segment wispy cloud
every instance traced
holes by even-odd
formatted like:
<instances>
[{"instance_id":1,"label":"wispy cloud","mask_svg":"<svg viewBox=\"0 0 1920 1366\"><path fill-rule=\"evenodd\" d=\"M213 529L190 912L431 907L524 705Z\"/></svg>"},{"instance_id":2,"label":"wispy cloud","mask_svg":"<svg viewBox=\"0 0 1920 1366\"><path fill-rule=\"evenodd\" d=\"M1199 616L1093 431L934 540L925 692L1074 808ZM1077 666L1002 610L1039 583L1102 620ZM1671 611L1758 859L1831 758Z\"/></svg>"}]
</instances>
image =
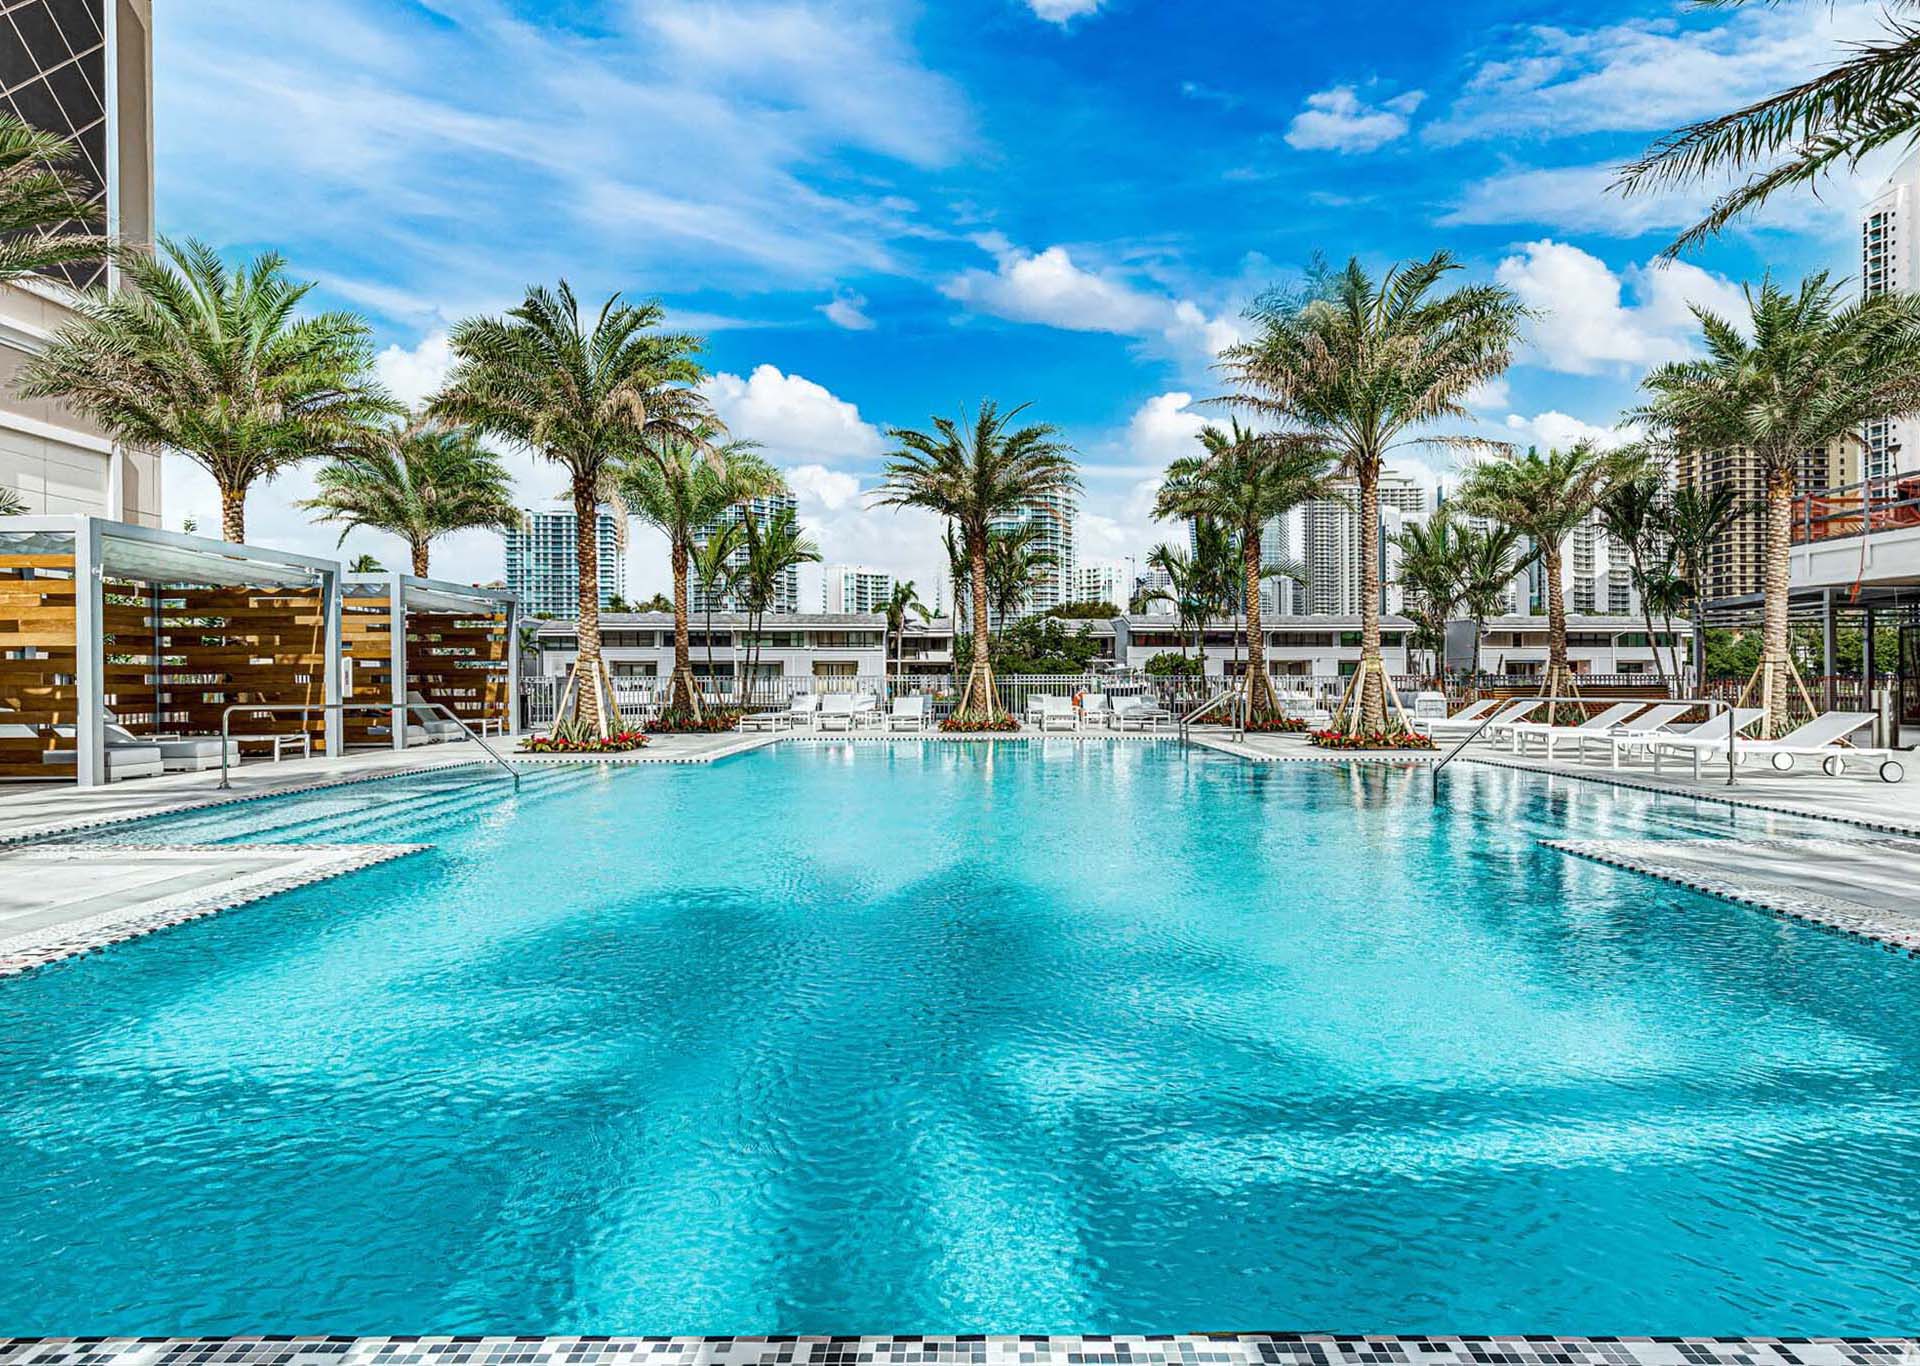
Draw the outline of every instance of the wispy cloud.
<instances>
[{"instance_id":1,"label":"wispy cloud","mask_svg":"<svg viewBox=\"0 0 1920 1366\"><path fill-rule=\"evenodd\" d=\"M1376 104L1368 102L1353 85L1339 85L1307 96L1305 108L1291 120L1284 140L1295 149L1357 153L1373 150L1407 135L1410 117L1424 101L1424 91L1409 91Z\"/></svg>"}]
</instances>

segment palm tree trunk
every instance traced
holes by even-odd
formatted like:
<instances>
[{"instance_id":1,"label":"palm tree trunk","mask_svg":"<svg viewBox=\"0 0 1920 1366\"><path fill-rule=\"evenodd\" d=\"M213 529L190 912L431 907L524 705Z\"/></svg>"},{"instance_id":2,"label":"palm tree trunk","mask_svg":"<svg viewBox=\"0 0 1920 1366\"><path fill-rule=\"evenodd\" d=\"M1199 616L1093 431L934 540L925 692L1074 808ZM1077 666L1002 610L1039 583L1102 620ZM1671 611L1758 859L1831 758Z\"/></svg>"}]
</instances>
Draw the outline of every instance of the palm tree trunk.
<instances>
[{"instance_id":1,"label":"palm tree trunk","mask_svg":"<svg viewBox=\"0 0 1920 1366\"><path fill-rule=\"evenodd\" d=\"M1557 696L1569 689L1571 672L1568 655L1564 593L1562 581L1562 555L1557 541L1544 547L1543 568L1547 583L1548 599L1549 655L1547 675L1543 685L1544 696ZM1554 721L1555 704L1548 703L1548 720L1550 724Z\"/></svg>"},{"instance_id":2,"label":"palm tree trunk","mask_svg":"<svg viewBox=\"0 0 1920 1366\"><path fill-rule=\"evenodd\" d=\"M222 536L230 543L245 543L245 510L246 488L235 489L223 488L220 492L222 523Z\"/></svg>"},{"instance_id":3,"label":"palm tree trunk","mask_svg":"<svg viewBox=\"0 0 1920 1366\"><path fill-rule=\"evenodd\" d=\"M598 734L606 734L606 723L601 714L599 691L601 656L597 524L598 490L596 481L590 476L576 475L571 483L576 521L576 548L578 579L577 651L575 702L576 716L583 729Z\"/></svg>"},{"instance_id":4,"label":"palm tree trunk","mask_svg":"<svg viewBox=\"0 0 1920 1366\"><path fill-rule=\"evenodd\" d=\"M1261 563L1259 530L1257 524L1248 535L1243 529L1242 542L1247 649L1246 718L1248 722L1276 715L1280 710L1276 693L1265 666L1262 614L1259 598Z\"/></svg>"},{"instance_id":5,"label":"palm tree trunk","mask_svg":"<svg viewBox=\"0 0 1920 1366\"><path fill-rule=\"evenodd\" d=\"M1380 601L1378 459L1361 461L1356 471L1360 498L1359 529L1362 644L1360 694L1356 707L1361 732L1372 734L1386 729L1386 694L1380 616Z\"/></svg>"},{"instance_id":6,"label":"palm tree trunk","mask_svg":"<svg viewBox=\"0 0 1920 1366\"><path fill-rule=\"evenodd\" d=\"M688 608L688 569L689 547L684 539L676 537L671 548L671 560L673 584L674 669L665 705L669 712L683 711L698 720L701 710L700 696L691 674Z\"/></svg>"},{"instance_id":7,"label":"palm tree trunk","mask_svg":"<svg viewBox=\"0 0 1920 1366\"><path fill-rule=\"evenodd\" d=\"M430 552L430 542L425 540L415 540L410 545L412 572L416 578L429 578Z\"/></svg>"},{"instance_id":8,"label":"palm tree trunk","mask_svg":"<svg viewBox=\"0 0 1920 1366\"><path fill-rule=\"evenodd\" d=\"M995 719L1000 711L991 668L987 575L987 543L985 531L981 529L967 533L972 623L972 659L968 678L955 716L964 723L987 723Z\"/></svg>"},{"instance_id":9,"label":"palm tree trunk","mask_svg":"<svg viewBox=\"0 0 1920 1366\"><path fill-rule=\"evenodd\" d=\"M1651 608L1647 601L1643 588L1641 595L1643 620L1648 636L1649 648L1663 692L1670 696L1676 691L1668 686L1667 676L1660 657L1660 647L1655 632ZM1645 578L1641 575L1641 581L1644 586Z\"/></svg>"},{"instance_id":10,"label":"palm tree trunk","mask_svg":"<svg viewBox=\"0 0 1920 1366\"><path fill-rule=\"evenodd\" d=\"M1791 552L1790 536L1795 478L1792 463L1777 460L1769 467L1765 495L1765 555L1762 657L1758 676L1767 713L1762 722L1761 738L1772 738L1789 728L1787 704L1790 683L1788 618Z\"/></svg>"}]
</instances>

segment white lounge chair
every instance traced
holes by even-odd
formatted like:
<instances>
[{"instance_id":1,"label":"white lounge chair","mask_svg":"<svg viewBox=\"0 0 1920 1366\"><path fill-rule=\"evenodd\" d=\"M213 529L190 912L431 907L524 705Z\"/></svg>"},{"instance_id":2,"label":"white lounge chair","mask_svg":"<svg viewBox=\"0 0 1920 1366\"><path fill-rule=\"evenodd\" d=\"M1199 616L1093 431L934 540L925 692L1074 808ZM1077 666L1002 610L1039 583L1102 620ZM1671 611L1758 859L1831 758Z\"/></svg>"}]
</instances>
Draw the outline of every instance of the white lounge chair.
<instances>
[{"instance_id":1,"label":"white lounge chair","mask_svg":"<svg viewBox=\"0 0 1920 1366\"><path fill-rule=\"evenodd\" d=\"M1174 718L1171 712L1148 699L1140 699L1119 707L1116 714L1119 729L1157 730L1172 723Z\"/></svg>"},{"instance_id":2,"label":"white lounge chair","mask_svg":"<svg viewBox=\"0 0 1920 1366\"><path fill-rule=\"evenodd\" d=\"M854 695L854 725L884 726L886 715L881 711L878 698L872 693L862 692Z\"/></svg>"},{"instance_id":3,"label":"white lounge chair","mask_svg":"<svg viewBox=\"0 0 1920 1366\"><path fill-rule=\"evenodd\" d=\"M160 751L165 772L187 772L211 770L221 767L221 739L217 736L188 736L173 734L137 735L117 723L110 722L103 727L109 744L129 747L156 746ZM239 740L230 738L226 743L229 763L237 765L240 761Z\"/></svg>"},{"instance_id":4,"label":"white lounge chair","mask_svg":"<svg viewBox=\"0 0 1920 1366\"><path fill-rule=\"evenodd\" d=\"M1777 771L1789 771L1798 757L1818 757L1824 773L1833 778L1847 773L1847 759L1877 761L1877 774L1884 782L1895 783L1904 779L1904 768L1891 749L1871 747L1846 747L1847 738L1872 726L1878 717L1872 712L1825 712L1776 740L1740 740L1733 746L1736 764L1755 756L1765 756ZM1710 732L1659 741L1650 746L1657 773L1663 755L1692 756L1695 778L1701 777L1705 763L1728 752L1728 741L1723 731L1717 734Z\"/></svg>"},{"instance_id":5,"label":"white lounge chair","mask_svg":"<svg viewBox=\"0 0 1920 1366\"><path fill-rule=\"evenodd\" d=\"M1091 692L1082 695L1081 722L1084 727L1093 728L1109 728L1115 723L1116 717L1110 698L1104 693Z\"/></svg>"},{"instance_id":6,"label":"white lounge chair","mask_svg":"<svg viewBox=\"0 0 1920 1366\"><path fill-rule=\"evenodd\" d=\"M1434 727L1446 727L1466 733L1493 714L1502 704L1502 698L1487 697L1468 704L1449 716L1430 717L1415 715L1412 722L1414 729L1432 735Z\"/></svg>"},{"instance_id":7,"label":"white lounge chair","mask_svg":"<svg viewBox=\"0 0 1920 1366\"><path fill-rule=\"evenodd\" d=\"M1692 708L1685 704L1663 704L1604 735L1578 737L1579 757L1584 758L1589 746L1607 751L1611 768L1618 769L1623 759L1646 755L1651 744L1671 738L1717 736L1724 740L1728 732L1730 715L1733 730L1739 734L1765 714L1762 709L1740 708L1716 714L1705 721L1684 725L1674 725L1674 717L1662 715L1673 710L1677 716Z\"/></svg>"},{"instance_id":8,"label":"white lounge chair","mask_svg":"<svg viewBox=\"0 0 1920 1366\"><path fill-rule=\"evenodd\" d=\"M1620 740L1662 733L1694 706L1689 703L1659 703L1598 733L1580 729L1571 735L1575 745L1575 758L1584 758L1589 744L1610 750L1617 756Z\"/></svg>"},{"instance_id":9,"label":"white lounge chair","mask_svg":"<svg viewBox=\"0 0 1920 1366\"><path fill-rule=\"evenodd\" d=\"M1476 721L1457 726L1451 718L1445 722L1435 722L1429 733L1437 740L1455 739L1464 740L1472 737L1477 730L1482 738L1492 742L1507 737L1511 728L1525 721L1544 704L1544 699L1536 697L1509 699L1509 704L1497 712L1490 721Z\"/></svg>"},{"instance_id":10,"label":"white lounge chair","mask_svg":"<svg viewBox=\"0 0 1920 1366\"><path fill-rule=\"evenodd\" d=\"M929 717L926 696L917 694L911 696L895 698L885 722L886 729L890 732L920 732L927 728Z\"/></svg>"},{"instance_id":11,"label":"white lounge chair","mask_svg":"<svg viewBox=\"0 0 1920 1366\"><path fill-rule=\"evenodd\" d=\"M752 731L776 731L781 729L797 727L812 720L818 699L810 694L796 694L790 700L787 709L745 713L740 719L740 729Z\"/></svg>"},{"instance_id":12,"label":"white lounge chair","mask_svg":"<svg viewBox=\"0 0 1920 1366\"><path fill-rule=\"evenodd\" d=\"M816 718L816 728L823 732L837 730L852 732L857 722L856 699L852 693L832 693L824 698Z\"/></svg>"},{"instance_id":13,"label":"white lounge chair","mask_svg":"<svg viewBox=\"0 0 1920 1366\"><path fill-rule=\"evenodd\" d=\"M1040 731L1073 731L1079 728L1079 715L1070 698L1043 694L1040 699L1039 726Z\"/></svg>"},{"instance_id":14,"label":"white lounge chair","mask_svg":"<svg viewBox=\"0 0 1920 1366\"><path fill-rule=\"evenodd\" d=\"M104 753L107 782L160 775L166 770L161 748L155 743L136 738L117 741L110 736L105 738ZM67 765L77 763L78 753L76 748L56 748L42 752L42 763L48 765ZM77 735L76 726L53 726L55 737L73 742Z\"/></svg>"},{"instance_id":15,"label":"white lounge chair","mask_svg":"<svg viewBox=\"0 0 1920 1366\"><path fill-rule=\"evenodd\" d=\"M420 692L411 690L406 693L406 745L457 741L465 738L466 732L458 722L449 719L426 700Z\"/></svg>"},{"instance_id":16,"label":"white lounge chair","mask_svg":"<svg viewBox=\"0 0 1920 1366\"><path fill-rule=\"evenodd\" d=\"M1537 737L1544 741L1546 758L1552 760L1556 743L1560 740L1571 737L1577 742L1581 736L1605 731L1624 722L1628 717L1644 709L1647 704L1638 700L1611 704L1593 717L1574 725L1559 725L1543 722L1521 722L1511 725L1507 731L1510 747L1514 753L1524 753L1529 740Z\"/></svg>"}]
</instances>

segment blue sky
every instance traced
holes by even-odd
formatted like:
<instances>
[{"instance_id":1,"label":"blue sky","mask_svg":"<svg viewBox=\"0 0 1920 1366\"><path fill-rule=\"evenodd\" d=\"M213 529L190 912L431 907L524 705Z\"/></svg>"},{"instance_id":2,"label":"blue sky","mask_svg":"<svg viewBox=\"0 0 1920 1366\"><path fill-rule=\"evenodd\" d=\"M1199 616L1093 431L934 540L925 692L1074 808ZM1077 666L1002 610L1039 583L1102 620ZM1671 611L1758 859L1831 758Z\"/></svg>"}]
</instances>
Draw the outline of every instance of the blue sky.
<instances>
[{"instance_id":1,"label":"blue sky","mask_svg":"<svg viewBox=\"0 0 1920 1366\"><path fill-rule=\"evenodd\" d=\"M1726 310L1759 272L1851 271L1855 207L1885 167L1784 204L1674 267L1653 260L1702 196L1624 201L1605 192L1612 168L1660 131L1804 78L1872 23L1869 7L1794 5L1701 13L1673 3L1453 0L1435 6L1368 0L447 0L196 0L156 15L159 220L237 255L274 247L321 287L316 297L370 317L395 391L417 397L444 372L446 326L562 276L594 299L612 290L660 298L680 325L708 335L713 401L738 434L759 439L788 474L829 559L870 562L930 582L940 558L925 520L863 508L887 447L883 432L991 395L1061 425L1086 462L1082 554L1136 556L1166 533L1147 518L1155 471L1192 443L1199 399L1220 391L1208 363L1260 289L1290 280L1313 252L1380 265L1446 247L1477 277L1503 279L1543 312L1514 371L1476 402L1483 430L1543 444L1611 429L1646 365L1686 353L1691 300ZM310 482L297 472L254 494L253 538L317 548L333 542L288 505ZM498 539L474 534L448 544L435 568L450 577L487 579L499 573ZM169 516L213 524L211 488L194 471L168 467ZM665 586L658 543L636 537L631 588ZM556 473L521 459L514 468L529 500L558 493ZM347 548L396 558L395 545L357 534ZM1404 460L1446 481L1447 457Z\"/></svg>"}]
</instances>

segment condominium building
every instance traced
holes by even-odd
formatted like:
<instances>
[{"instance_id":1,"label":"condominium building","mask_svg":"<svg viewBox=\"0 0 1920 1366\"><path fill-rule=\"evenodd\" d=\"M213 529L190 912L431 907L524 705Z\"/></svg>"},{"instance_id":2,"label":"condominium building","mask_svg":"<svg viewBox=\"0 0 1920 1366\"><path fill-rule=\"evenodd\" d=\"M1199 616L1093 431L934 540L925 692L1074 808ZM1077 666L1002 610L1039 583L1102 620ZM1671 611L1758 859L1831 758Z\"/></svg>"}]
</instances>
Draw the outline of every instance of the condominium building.
<instances>
[{"instance_id":1,"label":"condominium building","mask_svg":"<svg viewBox=\"0 0 1920 1366\"><path fill-rule=\"evenodd\" d=\"M1609 533L1604 517L1595 509L1575 527L1562 551L1563 586L1569 611L1586 614L1630 614L1638 611L1638 596L1632 580L1631 563L1627 548Z\"/></svg>"},{"instance_id":2,"label":"condominium building","mask_svg":"<svg viewBox=\"0 0 1920 1366\"><path fill-rule=\"evenodd\" d=\"M1733 488L1742 509L1707 559L1701 595L1708 600L1752 595L1761 592L1764 578L1764 521L1765 475L1757 460L1743 448L1681 454L1675 465L1675 484L1708 490L1723 485ZM1796 489L1804 492L1844 486L1859 481L1866 452L1862 439L1852 436L1833 440L1826 448L1804 453L1796 471Z\"/></svg>"},{"instance_id":3,"label":"condominium building","mask_svg":"<svg viewBox=\"0 0 1920 1366\"><path fill-rule=\"evenodd\" d=\"M764 527L782 511L797 512L797 501L791 492L783 490L776 494L755 498L731 508L719 517L695 529L693 540L696 546L703 546L709 538L726 525L741 525L750 519L759 527ZM797 567L786 570L778 579L774 596L767 608L768 614L787 615L799 612L799 573ZM713 611L739 610L743 605L739 594L725 587L709 595L696 583L690 587L690 606L696 613L708 610L710 597ZM728 558L728 563L737 570L745 565L748 555L743 543Z\"/></svg>"},{"instance_id":4,"label":"condominium building","mask_svg":"<svg viewBox=\"0 0 1920 1366\"><path fill-rule=\"evenodd\" d=\"M1070 600L1077 603L1108 603L1124 608L1125 587L1127 580L1127 569L1124 561L1107 558L1088 558L1080 561L1075 571L1071 586Z\"/></svg>"},{"instance_id":5,"label":"condominium building","mask_svg":"<svg viewBox=\"0 0 1920 1366\"><path fill-rule=\"evenodd\" d=\"M522 510L520 525L505 532L505 582L520 600L522 611L529 616L572 618L579 612L577 517L571 505ZM599 577L599 605L604 613L615 597L624 597L626 580L618 523L612 510L603 506L596 512Z\"/></svg>"},{"instance_id":6,"label":"condominium building","mask_svg":"<svg viewBox=\"0 0 1920 1366\"><path fill-rule=\"evenodd\" d=\"M989 523L991 531L1007 531L1030 525L1035 528L1032 549L1049 553L1054 562L1038 576L1036 585L1028 598L1023 615L1043 613L1073 600L1073 590L1077 565L1076 549L1077 503L1071 493L1046 496L1015 512L996 517Z\"/></svg>"},{"instance_id":7,"label":"condominium building","mask_svg":"<svg viewBox=\"0 0 1920 1366\"><path fill-rule=\"evenodd\" d=\"M716 611L711 624L714 678L732 680L751 650L756 660L756 677L763 683L781 680L877 678L885 669L886 617L873 613L794 614L763 627L757 638L750 633L744 614ZM601 618L601 649L611 673L617 678L666 679L673 670L673 614L652 612L607 614ZM565 675L578 653L576 622L556 619L537 627L540 675ZM693 618L691 634L691 665L696 676L708 675L708 625L702 612Z\"/></svg>"},{"instance_id":8,"label":"condominium building","mask_svg":"<svg viewBox=\"0 0 1920 1366\"><path fill-rule=\"evenodd\" d=\"M0 0L0 108L41 129L72 139L78 151L69 169L86 182L100 221L92 227L139 246L154 238L150 0ZM101 260L0 284L0 486L19 494L32 513L95 513L146 525L159 525L161 514L159 454L124 449L95 425L56 402L23 400L13 389L19 371L73 315L73 289L115 283L104 255Z\"/></svg>"},{"instance_id":9,"label":"condominium building","mask_svg":"<svg viewBox=\"0 0 1920 1366\"><path fill-rule=\"evenodd\" d=\"M1307 609L1313 615L1346 616L1360 613L1361 583L1359 497L1356 486L1343 483L1340 498L1317 500L1307 505L1304 516L1306 543L1305 564L1308 576L1305 593ZM1391 583L1397 553L1389 539L1406 524L1426 517L1429 509L1427 488L1416 479L1391 471L1383 471L1378 488L1381 517L1380 562L1386 610L1398 610L1398 588Z\"/></svg>"},{"instance_id":10,"label":"condominium building","mask_svg":"<svg viewBox=\"0 0 1920 1366\"><path fill-rule=\"evenodd\" d=\"M893 591L894 582L893 575L860 565L830 564L823 566L824 611L830 613L861 613L884 612Z\"/></svg>"},{"instance_id":11,"label":"condominium building","mask_svg":"<svg viewBox=\"0 0 1920 1366\"><path fill-rule=\"evenodd\" d=\"M1867 298L1890 291L1920 289L1920 222L1916 222L1916 199L1920 197L1920 151L1914 151L1901 162L1880 192L1864 207L1861 217L1861 289ZM1862 433L1864 448L1862 477L1876 478L1920 468L1920 423L1912 418L1870 421Z\"/></svg>"}]
</instances>

